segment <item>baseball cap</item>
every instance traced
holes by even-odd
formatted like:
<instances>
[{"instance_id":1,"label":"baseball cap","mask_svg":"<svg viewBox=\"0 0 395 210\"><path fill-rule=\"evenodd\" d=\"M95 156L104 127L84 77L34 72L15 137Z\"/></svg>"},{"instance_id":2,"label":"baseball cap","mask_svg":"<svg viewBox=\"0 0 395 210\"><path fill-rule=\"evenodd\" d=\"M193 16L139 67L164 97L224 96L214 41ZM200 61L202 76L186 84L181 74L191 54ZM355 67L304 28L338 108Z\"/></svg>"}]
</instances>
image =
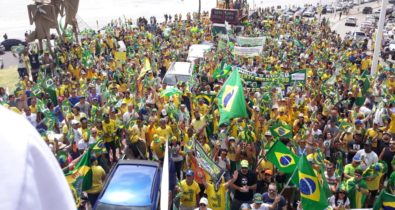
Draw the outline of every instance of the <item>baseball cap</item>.
<instances>
[{"instance_id":1,"label":"baseball cap","mask_svg":"<svg viewBox=\"0 0 395 210\"><path fill-rule=\"evenodd\" d=\"M255 193L253 199L254 203L259 203L257 204L263 203L262 194L258 193Z\"/></svg>"},{"instance_id":2,"label":"baseball cap","mask_svg":"<svg viewBox=\"0 0 395 210\"><path fill-rule=\"evenodd\" d=\"M265 134L265 136L272 136L271 132L269 131L268 130Z\"/></svg>"},{"instance_id":3,"label":"baseball cap","mask_svg":"<svg viewBox=\"0 0 395 210\"><path fill-rule=\"evenodd\" d=\"M242 168L248 168L249 164L247 160L242 160L240 164Z\"/></svg>"},{"instance_id":4,"label":"baseball cap","mask_svg":"<svg viewBox=\"0 0 395 210\"><path fill-rule=\"evenodd\" d=\"M269 175L273 175L273 171L268 169L267 170L266 169L264 173Z\"/></svg>"},{"instance_id":5,"label":"baseball cap","mask_svg":"<svg viewBox=\"0 0 395 210\"><path fill-rule=\"evenodd\" d=\"M208 205L208 199L204 197L202 197L199 202L199 204L203 204Z\"/></svg>"},{"instance_id":6,"label":"baseball cap","mask_svg":"<svg viewBox=\"0 0 395 210\"><path fill-rule=\"evenodd\" d=\"M191 170L187 170L186 175L187 176L194 176L194 172Z\"/></svg>"},{"instance_id":7,"label":"baseball cap","mask_svg":"<svg viewBox=\"0 0 395 210\"><path fill-rule=\"evenodd\" d=\"M359 155L355 155L354 154L353 161L357 162L361 162L362 161L360 156Z\"/></svg>"},{"instance_id":8,"label":"baseball cap","mask_svg":"<svg viewBox=\"0 0 395 210\"><path fill-rule=\"evenodd\" d=\"M362 121L361 120L357 120L356 119L355 124L362 124Z\"/></svg>"},{"instance_id":9,"label":"baseball cap","mask_svg":"<svg viewBox=\"0 0 395 210\"><path fill-rule=\"evenodd\" d=\"M79 124L79 121L78 121L74 119L71 121L72 126L73 125L75 125Z\"/></svg>"}]
</instances>

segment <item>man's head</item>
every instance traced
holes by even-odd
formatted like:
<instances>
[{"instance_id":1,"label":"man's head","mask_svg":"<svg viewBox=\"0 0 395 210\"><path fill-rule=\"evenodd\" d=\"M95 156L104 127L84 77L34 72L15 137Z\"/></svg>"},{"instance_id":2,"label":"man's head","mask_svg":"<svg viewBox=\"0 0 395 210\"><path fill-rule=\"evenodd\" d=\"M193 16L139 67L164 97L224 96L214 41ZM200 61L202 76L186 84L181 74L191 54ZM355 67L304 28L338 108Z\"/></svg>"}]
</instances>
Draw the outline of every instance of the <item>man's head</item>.
<instances>
[{"instance_id":1,"label":"man's head","mask_svg":"<svg viewBox=\"0 0 395 210\"><path fill-rule=\"evenodd\" d=\"M199 205L200 209L207 209L208 203L208 199L204 197L202 197L199 202Z\"/></svg>"},{"instance_id":2,"label":"man's head","mask_svg":"<svg viewBox=\"0 0 395 210\"><path fill-rule=\"evenodd\" d=\"M247 160L242 160L240 164L241 166L241 173L245 175L246 174L248 174L248 170L249 164Z\"/></svg>"},{"instance_id":3,"label":"man's head","mask_svg":"<svg viewBox=\"0 0 395 210\"><path fill-rule=\"evenodd\" d=\"M372 146L370 141L366 141L364 145L364 146L365 153L371 153L372 151Z\"/></svg>"},{"instance_id":4,"label":"man's head","mask_svg":"<svg viewBox=\"0 0 395 210\"><path fill-rule=\"evenodd\" d=\"M194 173L190 168L188 171L187 169L186 176L186 180L188 184L191 184L193 182L194 178Z\"/></svg>"},{"instance_id":5,"label":"man's head","mask_svg":"<svg viewBox=\"0 0 395 210\"><path fill-rule=\"evenodd\" d=\"M333 163L329 163L326 165L326 169L327 173L332 175L335 171L334 168L334 164Z\"/></svg>"},{"instance_id":6,"label":"man's head","mask_svg":"<svg viewBox=\"0 0 395 210\"><path fill-rule=\"evenodd\" d=\"M354 155L352 162L352 165L355 167L359 165L360 165L361 161L362 161L360 156L358 155Z\"/></svg>"},{"instance_id":7,"label":"man's head","mask_svg":"<svg viewBox=\"0 0 395 210\"><path fill-rule=\"evenodd\" d=\"M276 183L270 183L268 189L268 194L270 198L275 198L277 195L277 188Z\"/></svg>"},{"instance_id":8,"label":"man's head","mask_svg":"<svg viewBox=\"0 0 395 210\"><path fill-rule=\"evenodd\" d=\"M86 117L84 117L80 119L81 125L82 128L85 129L88 127L88 121Z\"/></svg>"}]
</instances>

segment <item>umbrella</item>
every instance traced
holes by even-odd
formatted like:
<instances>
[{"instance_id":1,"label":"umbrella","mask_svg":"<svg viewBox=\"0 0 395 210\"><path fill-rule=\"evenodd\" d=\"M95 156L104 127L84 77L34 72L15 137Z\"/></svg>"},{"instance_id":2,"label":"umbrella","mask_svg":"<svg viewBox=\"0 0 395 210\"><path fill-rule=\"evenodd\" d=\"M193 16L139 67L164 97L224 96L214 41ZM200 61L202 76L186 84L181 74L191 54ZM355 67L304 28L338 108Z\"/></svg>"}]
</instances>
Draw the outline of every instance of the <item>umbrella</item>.
<instances>
[{"instance_id":1,"label":"umbrella","mask_svg":"<svg viewBox=\"0 0 395 210\"><path fill-rule=\"evenodd\" d=\"M160 92L160 95L163 96L167 96L169 97L176 94L181 95L183 94L182 91L179 90L179 89L172 87L167 87L166 89Z\"/></svg>"}]
</instances>

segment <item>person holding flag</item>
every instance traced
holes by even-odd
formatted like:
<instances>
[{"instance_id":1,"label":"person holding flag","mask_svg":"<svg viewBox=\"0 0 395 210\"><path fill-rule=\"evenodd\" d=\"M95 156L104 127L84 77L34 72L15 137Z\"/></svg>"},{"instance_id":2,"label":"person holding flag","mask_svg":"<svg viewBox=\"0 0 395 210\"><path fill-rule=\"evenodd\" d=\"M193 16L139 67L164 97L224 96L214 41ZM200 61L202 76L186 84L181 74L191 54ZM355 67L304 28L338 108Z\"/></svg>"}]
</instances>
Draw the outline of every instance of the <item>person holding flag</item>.
<instances>
[{"instance_id":1,"label":"person holding flag","mask_svg":"<svg viewBox=\"0 0 395 210\"><path fill-rule=\"evenodd\" d=\"M366 182L363 178L362 175L363 175L363 171L359 168L357 169L356 169L354 173L354 177L351 178L347 180L346 185L347 194L348 194L350 201L350 207L353 208L363 208L367 197L368 194L369 196L369 191Z\"/></svg>"}]
</instances>

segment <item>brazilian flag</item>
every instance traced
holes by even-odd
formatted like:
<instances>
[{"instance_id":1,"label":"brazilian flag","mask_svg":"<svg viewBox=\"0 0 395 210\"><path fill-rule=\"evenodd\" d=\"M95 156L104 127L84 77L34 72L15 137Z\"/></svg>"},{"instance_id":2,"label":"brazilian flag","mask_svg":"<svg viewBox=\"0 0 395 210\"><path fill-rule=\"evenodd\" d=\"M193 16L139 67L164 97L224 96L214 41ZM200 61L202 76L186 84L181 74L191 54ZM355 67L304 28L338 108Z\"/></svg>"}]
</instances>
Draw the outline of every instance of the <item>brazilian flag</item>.
<instances>
[{"instance_id":1,"label":"brazilian flag","mask_svg":"<svg viewBox=\"0 0 395 210\"><path fill-rule=\"evenodd\" d=\"M239 117L244 118L248 117L244 95L244 91L239 73L237 69L232 72L232 73L226 81L219 92L218 97L218 104L220 112L220 120L219 125L225 122L229 122L233 118L237 118Z\"/></svg>"},{"instance_id":2,"label":"brazilian flag","mask_svg":"<svg viewBox=\"0 0 395 210\"><path fill-rule=\"evenodd\" d=\"M214 97L214 95L204 94L198 94L194 97L195 101L200 101L198 100L203 99L204 103L208 105L211 105L212 101Z\"/></svg>"},{"instance_id":3,"label":"brazilian flag","mask_svg":"<svg viewBox=\"0 0 395 210\"><path fill-rule=\"evenodd\" d=\"M221 62L221 63L216 69L213 74L213 78L216 79L222 78L226 78L231 71L232 69L230 65L226 65L224 61Z\"/></svg>"},{"instance_id":4,"label":"brazilian flag","mask_svg":"<svg viewBox=\"0 0 395 210\"><path fill-rule=\"evenodd\" d=\"M273 137L278 138L286 138L290 139L293 137L293 133L292 130L293 130L292 126L285 123L278 122L274 124L269 128L269 129L273 136Z\"/></svg>"},{"instance_id":5,"label":"brazilian flag","mask_svg":"<svg viewBox=\"0 0 395 210\"><path fill-rule=\"evenodd\" d=\"M272 146L269 150L266 155L266 157L270 162L274 164L279 171L286 173L292 173L295 169L299 160L300 159L281 142L282 141L277 140Z\"/></svg>"},{"instance_id":6,"label":"brazilian flag","mask_svg":"<svg viewBox=\"0 0 395 210\"><path fill-rule=\"evenodd\" d=\"M373 208L373 210L395 210L395 195L392 194L387 192L386 190L382 190L380 194L376 200L375 201Z\"/></svg>"},{"instance_id":7,"label":"brazilian flag","mask_svg":"<svg viewBox=\"0 0 395 210\"><path fill-rule=\"evenodd\" d=\"M65 175L76 202L76 205L79 205L80 199L82 195L82 191L89 190L92 186L92 181L93 175L91 167L91 163L90 159L91 155L91 149L89 149L82 157L77 164L74 169L66 174Z\"/></svg>"},{"instance_id":8,"label":"brazilian flag","mask_svg":"<svg viewBox=\"0 0 395 210\"><path fill-rule=\"evenodd\" d=\"M344 131L351 127L353 127L353 124L352 124L344 121L340 123L339 128L341 131Z\"/></svg>"},{"instance_id":9,"label":"brazilian flag","mask_svg":"<svg viewBox=\"0 0 395 210\"><path fill-rule=\"evenodd\" d=\"M99 155L107 153L107 151L105 147L104 142L102 139L100 139L95 143L90 146L90 147L93 153L96 153L94 154Z\"/></svg>"},{"instance_id":10,"label":"brazilian flag","mask_svg":"<svg viewBox=\"0 0 395 210\"><path fill-rule=\"evenodd\" d=\"M323 189L319 181L319 180L310 164L307 160L306 156L302 154L302 156L299 160L298 165L298 169L300 193L301 200L303 209L324 209L328 207L328 203Z\"/></svg>"}]
</instances>

